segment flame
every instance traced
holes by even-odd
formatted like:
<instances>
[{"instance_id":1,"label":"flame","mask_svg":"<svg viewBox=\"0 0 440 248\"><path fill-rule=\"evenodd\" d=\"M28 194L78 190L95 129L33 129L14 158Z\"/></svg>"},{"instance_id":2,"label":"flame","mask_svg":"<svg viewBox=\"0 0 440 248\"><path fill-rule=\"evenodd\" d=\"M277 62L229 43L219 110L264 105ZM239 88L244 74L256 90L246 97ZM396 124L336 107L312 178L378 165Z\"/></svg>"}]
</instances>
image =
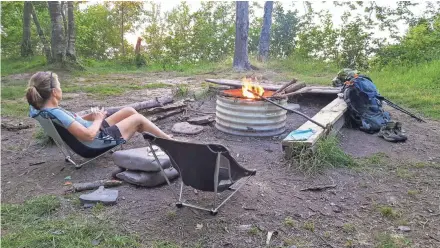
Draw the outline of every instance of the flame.
<instances>
[{"instance_id":1,"label":"flame","mask_svg":"<svg viewBox=\"0 0 440 248\"><path fill-rule=\"evenodd\" d=\"M252 84L252 80L245 78L242 79L243 84L242 89L242 93L243 97L253 99L257 98L254 94L248 91L249 90L256 93L260 96L264 95L264 91L263 87L259 86L260 85Z\"/></svg>"}]
</instances>

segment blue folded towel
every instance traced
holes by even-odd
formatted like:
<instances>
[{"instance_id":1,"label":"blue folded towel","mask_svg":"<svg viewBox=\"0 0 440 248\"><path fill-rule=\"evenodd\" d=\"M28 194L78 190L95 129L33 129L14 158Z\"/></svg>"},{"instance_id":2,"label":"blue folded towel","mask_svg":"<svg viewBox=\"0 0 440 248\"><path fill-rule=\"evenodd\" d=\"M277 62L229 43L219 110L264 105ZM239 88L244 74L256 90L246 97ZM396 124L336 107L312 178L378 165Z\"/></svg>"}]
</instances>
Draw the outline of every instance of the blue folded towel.
<instances>
[{"instance_id":1,"label":"blue folded towel","mask_svg":"<svg viewBox=\"0 0 440 248\"><path fill-rule=\"evenodd\" d=\"M303 130L296 130L290 133L288 137L289 137L289 139L301 141L299 140L306 140L314 134L314 132L310 127L309 129Z\"/></svg>"}]
</instances>

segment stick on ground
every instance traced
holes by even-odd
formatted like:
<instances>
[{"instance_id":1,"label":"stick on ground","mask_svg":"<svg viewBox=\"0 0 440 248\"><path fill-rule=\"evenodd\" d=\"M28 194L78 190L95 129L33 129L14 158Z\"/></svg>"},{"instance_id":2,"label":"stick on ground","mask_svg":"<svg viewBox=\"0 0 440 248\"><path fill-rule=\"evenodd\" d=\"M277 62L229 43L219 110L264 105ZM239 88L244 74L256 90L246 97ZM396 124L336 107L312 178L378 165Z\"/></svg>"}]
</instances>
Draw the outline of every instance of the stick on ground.
<instances>
[{"instance_id":1,"label":"stick on ground","mask_svg":"<svg viewBox=\"0 0 440 248\"><path fill-rule=\"evenodd\" d=\"M299 190L301 191L320 191L331 188L334 188L338 185L333 184L332 185L328 185L314 186L302 189Z\"/></svg>"}]
</instances>

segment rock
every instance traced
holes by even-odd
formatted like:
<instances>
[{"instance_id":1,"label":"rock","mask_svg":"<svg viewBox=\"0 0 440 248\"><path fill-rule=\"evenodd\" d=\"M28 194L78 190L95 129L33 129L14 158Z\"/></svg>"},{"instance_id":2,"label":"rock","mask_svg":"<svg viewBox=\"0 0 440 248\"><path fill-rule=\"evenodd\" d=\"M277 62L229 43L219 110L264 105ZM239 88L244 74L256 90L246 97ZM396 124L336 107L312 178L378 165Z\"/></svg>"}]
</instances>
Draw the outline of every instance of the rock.
<instances>
[{"instance_id":1,"label":"rock","mask_svg":"<svg viewBox=\"0 0 440 248\"><path fill-rule=\"evenodd\" d=\"M214 121L214 120L213 116L209 115L203 115L205 116L194 117L187 120L188 123L198 125L208 124Z\"/></svg>"},{"instance_id":2,"label":"rock","mask_svg":"<svg viewBox=\"0 0 440 248\"><path fill-rule=\"evenodd\" d=\"M117 177L118 178L129 183L141 186L149 187L153 187L166 183L166 181L164 177L163 176L161 171L157 172L153 172L149 173L141 171L133 171L127 170L116 175ZM175 179L179 174L177 170L173 168L166 168L168 169L164 169L165 173L167 176L169 180Z\"/></svg>"},{"instance_id":3,"label":"rock","mask_svg":"<svg viewBox=\"0 0 440 248\"><path fill-rule=\"evenodd\" d=\"M298 104L292 103L288 103L287 106L288 109L294 110L298 110L300 109L300 105Z\"/></svg>"},{"instance_id":4,"label":"rock","mask_svg":"<svg viewBox=\"0 0 440 248\"><path fill-rule=\"evenodd\" d=\"M406 226L398 226L398 230L405 232L407 232L411 231L410 227Z\"/></svg>"},{"instance_id":5,"label":"rock","mask_svg":"<svg viewBox=\"0 0 440 248\"><path fill-rule=\"evenodd\" d=\"M124 150L117 151L113 153L113 158L115 165L122 168L130 170L136 170L148 172L156 172L160 171L159 165L157 163L149 147L143 147L134 149ZM162 151L157 147L153 147L159 159L160 163L164 169L170 167L171 163L169 157Z\"/></svg>"},{"instance_id":6,"label":"rock","mask_svg":"<svg viewBox=\"0 0 440 248\"><path fill-rule=\"evenodd\" d=\"M189 134L193 135L201 133L203 131L204 127L190 124L187 122L181 122L173 125L172 129L172 133L173 132L181 134Z\"/></svg>"},{"instance_id":7,"label":"rock","mask_svg":"<svg viewBox=\"0 0 440 248\"><path fill-rule=\"evenodd\" d=\"M127 169L117 166L117 168L112 171L111 174L111 178L113 179L117 179L116 175L119 173L120 173L126 170Z\"/></svg>"},{"instance_id":8,"label":"rock","mask_svg":"<svg viewBox=\"0 0 440 248\"><path fill-rule=\"evenodd\" d=\"M118 197L118 190L115 190L105 189L104 186L100 186L97 190L91 193L87 194L80 195L80 200L82 204L100 203L98 202L100 202L105 205L110 205L115 204Z\"/></svg>"}]
</instances>

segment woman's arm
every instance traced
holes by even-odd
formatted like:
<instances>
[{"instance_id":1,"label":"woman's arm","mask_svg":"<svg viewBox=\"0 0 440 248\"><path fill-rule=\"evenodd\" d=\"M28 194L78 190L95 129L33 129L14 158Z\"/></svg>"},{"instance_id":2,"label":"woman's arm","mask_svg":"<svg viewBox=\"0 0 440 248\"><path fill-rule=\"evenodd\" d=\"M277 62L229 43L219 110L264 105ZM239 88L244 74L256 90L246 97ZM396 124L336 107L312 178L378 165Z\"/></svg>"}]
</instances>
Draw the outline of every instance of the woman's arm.
<instances>
[{"instance_id":1,"label":"woman's arm","mask_svg":"<svg viewBox=\"0 0 440 248\"><path fill-rule=\"evenodd\" d=\"M106 113L104 112L93 113L93 124L89 127L87 128L80 124L79 122L75 121L71 124L67 130L80 140L83 141L93 141L97 134L100 129L102 122L105 119Z\"/></svg>"}]
</instances>

